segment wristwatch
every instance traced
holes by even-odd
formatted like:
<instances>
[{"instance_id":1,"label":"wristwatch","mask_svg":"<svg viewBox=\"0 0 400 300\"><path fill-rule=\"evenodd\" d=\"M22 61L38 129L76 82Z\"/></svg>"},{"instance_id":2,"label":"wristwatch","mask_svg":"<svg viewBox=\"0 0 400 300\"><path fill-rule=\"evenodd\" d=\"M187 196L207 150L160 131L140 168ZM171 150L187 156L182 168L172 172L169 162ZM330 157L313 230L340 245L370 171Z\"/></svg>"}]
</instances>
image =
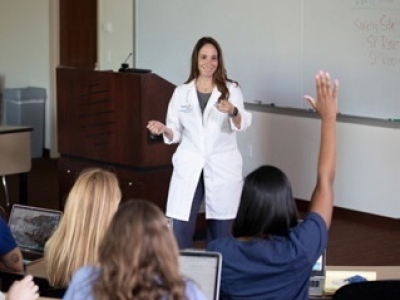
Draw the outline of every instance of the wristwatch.
<instances>
[{"instance_id":1,"label":"wristwatch","mask_svg":"<svg viewBox=\"0 0 400 300\"><path fill-rule=\"evenodd\" d=\"M236 117L238 114L238 108L236 107L234 107L234 109L232 113L229 113L229 116L232 117Z\"/></svg>"}]
</instances>

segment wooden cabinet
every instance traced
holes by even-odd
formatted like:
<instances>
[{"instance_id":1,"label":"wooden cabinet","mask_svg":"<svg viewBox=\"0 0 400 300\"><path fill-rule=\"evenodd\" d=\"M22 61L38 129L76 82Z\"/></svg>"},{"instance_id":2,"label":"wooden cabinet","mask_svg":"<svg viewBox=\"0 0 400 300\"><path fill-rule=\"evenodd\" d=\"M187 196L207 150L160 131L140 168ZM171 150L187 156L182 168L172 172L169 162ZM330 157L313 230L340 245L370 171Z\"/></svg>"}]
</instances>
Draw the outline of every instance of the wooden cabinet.
<instances>
[{"instance_id":1,"label":"wooden cabinet","mask_svg":"<svg viewBox=\"0 0 400 300\"><path fill-rule=\"evenodd\" d=\"M131 198L142 198L153 202L164 210L170 178L172 171L171 159L176 147L164 144L162 140L152 138L146 128L147 122L152 119L165 120L167 108L175 86L157 75L152 73L137 74L131 73L118 73L110 71L99 71L71 68L57 68L58 145L60 156L59 164L61 209L68 192L72 186L77 176L82 169L96 166L105 168L115 172L119 178L124 200Z\"/></svg>"}]
</instances>

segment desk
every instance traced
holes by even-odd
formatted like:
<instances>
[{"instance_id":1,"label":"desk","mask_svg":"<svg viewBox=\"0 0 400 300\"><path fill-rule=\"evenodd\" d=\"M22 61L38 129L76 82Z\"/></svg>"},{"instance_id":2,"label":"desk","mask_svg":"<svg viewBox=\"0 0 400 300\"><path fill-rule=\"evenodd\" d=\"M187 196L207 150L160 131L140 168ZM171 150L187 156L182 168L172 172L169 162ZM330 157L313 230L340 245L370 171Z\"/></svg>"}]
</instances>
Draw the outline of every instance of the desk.
<instances>
[{"instance_id":1,"label":"desk","mask_svg":"<svg viewBox=\"0 0 400 300\"><path fill-rule=\"evenodd\" d=\"M27 204L27 173L31 168L31 140L30 142L32 127L8 126L0 125L0 175L2 179L6 197L6 204L8 208L10 206L6 181L5 178L6 175L19 174L20 196L20 204Z\"/></svg>"},{"instance_id":2,"label":"desk","mask_svg":"<svg viewBox=\"0 0 400 300\"><path fill-rule=\"evenodd\" d=\"M30 262L27 266L27 273L30 274L35 277L47 279L45 268L44 260L43 258Z\"/></svg>"},{"instance_id":3,"label":"desk","mask_svg":"<svg viewBox=\"0 0 400 300\"><path fill-rule=\"evenodd\" d=\"M376 276L377 280L381 280L400 279L400 266L327 266L326 269L328 271L367 271L376 272ZM332 299L332 295L326 295L322 296L311 296L309 300L328 300Z\"/></svg>"}]
</instances>

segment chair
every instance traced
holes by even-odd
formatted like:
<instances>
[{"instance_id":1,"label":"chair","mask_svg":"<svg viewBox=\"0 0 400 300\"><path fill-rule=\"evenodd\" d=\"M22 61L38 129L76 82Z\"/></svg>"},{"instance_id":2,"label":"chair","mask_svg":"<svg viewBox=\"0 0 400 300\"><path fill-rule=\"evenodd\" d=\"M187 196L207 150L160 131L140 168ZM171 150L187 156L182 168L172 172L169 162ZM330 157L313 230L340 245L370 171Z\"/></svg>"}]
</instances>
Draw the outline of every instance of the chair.
<instances>
[{"instance_id":1,"label":"chair","mask_svg":"<svg viewBox=\"0 0 400 300\"><path fill-rule=\"evenodd\" d=\"M400 280L379 280L377 281L370 281L358 282L345 285L339 288L335 293L331 299L336 300L390 300L400 299Z\"/></svg>"}]
</instances>

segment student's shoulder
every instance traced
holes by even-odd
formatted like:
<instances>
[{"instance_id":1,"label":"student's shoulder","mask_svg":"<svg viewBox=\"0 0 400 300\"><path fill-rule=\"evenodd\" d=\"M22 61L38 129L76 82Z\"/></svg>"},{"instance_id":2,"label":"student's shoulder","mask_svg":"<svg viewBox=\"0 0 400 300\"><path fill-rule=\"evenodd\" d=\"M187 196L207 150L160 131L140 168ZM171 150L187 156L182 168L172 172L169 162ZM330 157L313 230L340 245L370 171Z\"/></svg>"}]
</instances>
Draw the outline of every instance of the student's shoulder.
<instances>
[{"instance_id":1,"label":"student's shoulder","mask_svg":"<svg viewBox=\"0 0 400 300\"><path fill-rule=\"evenodd\" d=\"M319 214L314 212L309 212L300 223L291 230L289 235L290 239L302 249L304 249L307 255L314 254L319 256L325 248L327 243L328 235L328 229L323 219Z\"/></svg>"},{"instance_id":2,"label":"student's shoulder","mask_svg":"<svg viewBox=\"0 0 400 300\"><path fill-rule=\"evenodd\" d=\"M89 266L85 266L79 269L74 273L72 281L79 282L84 281L82 280L97 278L100 272L100 269L95 267Z\"/></svg>"},{"instance_id":3,"label":"student's shoulder","mask_svg":"<svg viewBox=\"0 0 400 300\"><path fill-rule=\"evenodd\" d=\"M0 226L2 226L6 225L7 227L7 225L4 219L2 219L4 218L0 216Z\"/></svg>"},{"instance_id":4,"label":"student's shoulder","mask_svg":"<svg viewBox=\"0 0 400 300\"><path fill-rule=\"evenodd\" d=\"M74 274L65 294L63 299L68 300L89 300L93 299L92 294L92 287L94 283L98 277L99 273L99 269L94 267L85 266L77 270Z\"/></svg>"},{"instance_id":5,"label":"student's shoulder","mask_svg":"<svg viewBox=\"0 0 400 300\"><path fill-rule=\"evenodd\" d=\"M216 239L208 243L206 249L208 251L220 251L223 249L228 248L228 249L232 247L233 244L236 244L237 240L231 236L227 237L224 237Z\"/></svg>"},{"instance_id":6,"label":"student's shoulder","mask_svg":"<svg viewBox=\"0 0 400 300\"><path fill-rule=\"evenodd\" d=\"M0 217L0 229L1 229L0 233L8 232L9 230L7 229L9 229L8 225L2 217Z\"/></svg>"},{"instance_id":7,"label":"student's shoulder","mask_svg":"<svg viewBox=\"0 0 400 300\"><path fill-rule=\"evenodd\" d=\"M310 211L305 217L301 225L303 224L303 226L311 226L313 225L319 227L319 228L328 230L328 229L324 220L321 215L316 212Z\"/></svg>"}]
</instances>

